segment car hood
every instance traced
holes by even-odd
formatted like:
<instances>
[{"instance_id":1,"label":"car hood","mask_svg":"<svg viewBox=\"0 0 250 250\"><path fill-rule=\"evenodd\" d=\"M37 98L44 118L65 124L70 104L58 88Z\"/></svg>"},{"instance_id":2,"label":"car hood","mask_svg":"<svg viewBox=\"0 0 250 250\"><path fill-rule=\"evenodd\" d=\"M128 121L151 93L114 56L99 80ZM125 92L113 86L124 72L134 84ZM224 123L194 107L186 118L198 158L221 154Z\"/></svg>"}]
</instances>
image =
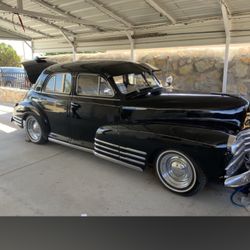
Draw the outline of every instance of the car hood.
<instances>
[{"instance_id":1,"label":"car hood","mask_svg":"<svg viewBox=\"0 0 250 250\"><path fill-rule=\"evenodd\" d=\"M150 95L145 97L135 98L127 101L123 108L124 112L132 119L145 122L150 120L151 121L179 123L192 125L203 126L235 131L240 130L244 124L249 106L249 102L243 98L236 96L224 94L201 94L195 93L191 94L183 93L162 93L158 95Z\"/></svg>"},{"instance_id":2,"label":"car hood","mask_svg":"<svg viewBox=\"0 0 250 250\"><path fill-rule=\"evenodd\" d=\"M22 63L25 69L29 79L32 84L35 84L36 81L40 75L43 71L43 70L52 65L57 64L56 62L46 60L42 58L36 58L38 59L34 60L23 62Z\"/></svg>"}]
</instances>

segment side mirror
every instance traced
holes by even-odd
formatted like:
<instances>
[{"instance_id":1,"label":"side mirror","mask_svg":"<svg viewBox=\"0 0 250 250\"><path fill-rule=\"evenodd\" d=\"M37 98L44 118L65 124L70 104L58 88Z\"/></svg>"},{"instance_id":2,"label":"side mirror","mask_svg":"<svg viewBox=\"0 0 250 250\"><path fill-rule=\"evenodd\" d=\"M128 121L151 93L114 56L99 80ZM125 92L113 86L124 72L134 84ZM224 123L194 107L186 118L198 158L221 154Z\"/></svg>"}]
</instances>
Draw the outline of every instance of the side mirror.
<instances>
[{"instance_id":1,"label":"side mirror","mask_svg":"<svg viewBox=\"0 0 250 250\"><path fill-rule=\"evenodd\" d=\"M173 76L168 76L166 79L165 85L168 87L170 87L172 85L174 78L173 80Z\"/></svg>"}]
</instances>

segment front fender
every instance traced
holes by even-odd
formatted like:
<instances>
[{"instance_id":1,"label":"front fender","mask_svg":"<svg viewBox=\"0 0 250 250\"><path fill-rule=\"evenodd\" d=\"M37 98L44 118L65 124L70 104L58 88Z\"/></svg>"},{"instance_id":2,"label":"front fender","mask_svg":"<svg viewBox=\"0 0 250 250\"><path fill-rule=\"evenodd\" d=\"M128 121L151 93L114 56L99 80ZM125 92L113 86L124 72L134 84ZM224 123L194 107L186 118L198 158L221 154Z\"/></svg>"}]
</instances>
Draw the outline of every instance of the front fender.
<instances>
[{"instance_id":1,"label":"front fender","mask_svg":"<svg viewBox=\"0 0 250 250\"><path fill-rule=\"evenodd\" d=\"M146 124L142 125L134 124L125 124L127 125L122 125L102 127L96 135L103 140L107 140L112 143L118 144L124 147L129 147L138 150L147 152L147 161L148 165L154 164L157 157L162 151L169 150L177 150L187 155L200 166L208 177L219 177L224 175L225 166L231 157L227 149L228 134L222 131L193 127L184 126L169 124Z\"/></svg>"}]
</instances>

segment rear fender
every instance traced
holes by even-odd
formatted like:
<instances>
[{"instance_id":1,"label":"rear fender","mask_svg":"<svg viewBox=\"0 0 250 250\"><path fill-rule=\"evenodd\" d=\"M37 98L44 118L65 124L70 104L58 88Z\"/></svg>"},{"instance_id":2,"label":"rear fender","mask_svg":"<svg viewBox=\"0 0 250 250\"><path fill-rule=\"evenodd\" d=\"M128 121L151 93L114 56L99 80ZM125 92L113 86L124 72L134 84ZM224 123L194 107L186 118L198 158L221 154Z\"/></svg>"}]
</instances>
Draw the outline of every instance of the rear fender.
<instances>
[{"instance_id":1,"label":"rear fender","mask_svg":"<svg viewBox=\"0 0 250 250\"><path fill-rule=\"evenodd\" d=\"M48 119L45 113L39 106L39 105L34 102L27 101L23 101L16 105L16 106L14 109L14 115L19 117L22 118L22 119L24 122L29 115L34 115L41 123L43 129L48 135L50 131L50 127Z\"/></svg>"}]
</instances>

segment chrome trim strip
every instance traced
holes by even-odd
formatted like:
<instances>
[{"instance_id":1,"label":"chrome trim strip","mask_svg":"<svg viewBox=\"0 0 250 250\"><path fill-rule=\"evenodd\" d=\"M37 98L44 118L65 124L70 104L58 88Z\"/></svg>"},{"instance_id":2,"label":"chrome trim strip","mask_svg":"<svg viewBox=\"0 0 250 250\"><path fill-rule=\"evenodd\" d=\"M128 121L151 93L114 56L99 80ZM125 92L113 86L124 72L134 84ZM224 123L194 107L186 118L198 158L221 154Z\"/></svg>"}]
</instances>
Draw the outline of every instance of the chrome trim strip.
<instances>
[{"instance_id":1,"label":"chrome trim strip","mask_svg":"<svg viewBox=\"0 0 250 250\"><path fill-rule=\"evenodd\" d=\"M80 146L76 145L66 142L61 141L50 137L47 139L51 142L59 144L64 146L68 146L75 149L81 150L87 152L93 153L94 151L88 148L87 148Z\"/></svg>"},{"instance_id":2,"label":"chrome trim strip","mask_svg":"<svg viewBox=\"0 0 250 250\"><path fill-rule=\"evenodd\" d=\"M147 155L147 153L142 151L136 150L131 148L125 147L120 146L120 150L121 149L129 151L140 154L145 155Z\"/></svg>"},{"instance_id":3,"label":"chrome trim strip","mask_svg":"<svg viewBox=\"0 0 250 250\"><path fill-rule=\"evenodd\" d=\"M239 154L241 155L239 155L235 158L233 159L231 163L227 166L225 170L228 170L230 168L240 160L245 160L243 159L245 158L241 159L244 155L246 153L250 152L250 149L246 149Z\"/></svg>"},{"instance_id":4,"label":"chrome trim strip","mask_svg":"<svg viewBox=\"0 0 250 250\"><path fill-rule=\"evenodd\" d=\"M16 122L18 121L13 120L14 124L15 124L20 127L23 127L23 124Z\"/></svg>"},{"instance_id":5,"label":"chrome trim strip","mask_svg":"<svg viewBox=\"0 0 250 250\"><path fill-rule=\"evenodd\" d=\"M117 160L113 158L100 154L96 152L94 152L94 155L98 157L102 158L106 160L109 160L110 161L124 166L138 171L143 172L143 169L137 166L127 163L123 162L124 161Z\"/></svg>"},{"instance_id":6,"label":"chrome trim strip","mask_svg":"<svg viewBox=\"0 0 250 250\"><path fill-rule=\"evenodd\" d=\"M13 120L18 123L22 124L22 121L18 120L13 117Z\"/></svg>"},{"instance_id":7,"label":"chrome trim strip","mask_svg":"<svg viewBox=\"0 0 250 250\"><path fill-rule=\"evenodd\" d=\"M95 141L105 144L118 148L122 149L120 150L125 150L136 153L144 155L147 155L147 153L143 151L136 150L131 148L120 146L119 145L110 143L99 139L95 138Z\"/></svg>"},{"instance_id":8,"label":"chrome trim strip","mask_svg":"<svg viewBox=\"0 0 250 250\"><path fill-rule=\"evenodd\" d=\"M137 161L133 159L126 157L124 157L120 156L120 159L128 161L141 165L145 165L145 163L143 162Z\"/></svg>"},{"instance_id":9,"label":"chrome trim strip","mask_svg":"<svg viewBox=\"0 0 250 250\"><path fill-rule=\"evenodd\" d=\"M119 153L119 150L110 148L99 144L95 142L94 144L96 147L100 147L114 152Z\"/></svg>"},{"instance_id":10,"label":"chrome trim strip","mask_svg":"<svg viewBox=\"0 0 250 250\"><path fill-rule=\"evenodd\" d=\"M129 110L138 110L143 111L148 110L148 108L142 107L128 106L123 106L122 109Z\"/></svg>"},{"instance_id":11,"label":"chrome trim strip","mask_svg":"<svg viewBox=\"0 0 250 250\"><path fill-rule=\"evenodd\" d=\"M100 140L96 138L95 137L95 141L108 145L118 148L119 148L119 145L110 143L105 141Z\"/></svg>"},{"instance_id":12,"label":"chrome trim strip","mask_svg":"<svg viewBox=\"0 0 250 250\"><path fill-rule=\"evenodd\" d=\"M120 156L106 151L104 150L102 150L98 148L94 147L95 150L100 152L106 154L119 158Z\"/></svg>"},{"instance_id":13,"label":"chrome trim strip","mask_svg":"<svg viewBox=\"0 0 250 250\"><path fill-rule=\"evenodd\" d=\"M23 119L17 116L13 116L13 119L18 119L16 120L22 121Z\"/></svg>"},{"instance_id":14,"label":"chrome trim strip","mask_svg":"<svg viewBox=\"0 0 250 250\"><path fill-rule=\"evenodd\" d=\"M139 156L132 154L126 152L120 151L120 154L127 155L125 156L130 156L135 158L140 159L145 161L147 159L145 157Z\"/></svg>"}]
</instances>

